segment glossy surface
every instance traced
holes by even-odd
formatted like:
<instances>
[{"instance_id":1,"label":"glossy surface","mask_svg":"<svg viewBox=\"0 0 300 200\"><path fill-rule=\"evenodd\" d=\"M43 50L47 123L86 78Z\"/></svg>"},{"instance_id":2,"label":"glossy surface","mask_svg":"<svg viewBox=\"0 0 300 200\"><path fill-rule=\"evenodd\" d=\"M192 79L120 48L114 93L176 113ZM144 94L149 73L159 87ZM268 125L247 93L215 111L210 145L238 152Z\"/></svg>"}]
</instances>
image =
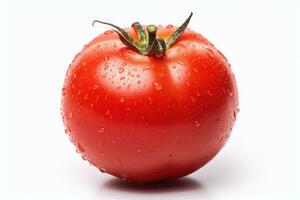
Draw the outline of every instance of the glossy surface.
<instances>
[{"instance_id":1,"label":"glossy surface","mask_svg":"<svg viewBox=\"0 0 300 200\"><path fill-rule=\"evenodd\" d=\"M166 51L165 57L161 59L139 55L125 47L119 40L117 35L111 31L107 31L90 42L74 59L67 72L63 90L62 105L62 111L67 133L83 157L102 171L130 181L141 182L149 182L180 177L188 174L200 168L215 156L226 142L229 136L238 111L238 100L236 84L228 62L225 58L210 42L200 35L187 29L175 45ZM158 36L166 39L176 28L170 25L166 27L159 27ZM132 30L128 29L130 33L136 37Z\"/></svg>"}]
</instances>

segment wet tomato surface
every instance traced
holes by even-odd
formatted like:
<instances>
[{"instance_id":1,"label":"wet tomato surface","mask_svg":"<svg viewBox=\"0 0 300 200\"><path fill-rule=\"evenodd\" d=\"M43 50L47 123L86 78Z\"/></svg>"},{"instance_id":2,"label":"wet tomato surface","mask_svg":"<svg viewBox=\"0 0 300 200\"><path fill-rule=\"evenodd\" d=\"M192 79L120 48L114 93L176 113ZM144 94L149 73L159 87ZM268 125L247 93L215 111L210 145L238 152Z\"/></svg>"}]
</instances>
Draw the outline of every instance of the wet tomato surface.
<instances>
[{"instance_id":1,"label":"wet tomato surface","mask_svg":"<svg viewBox=\"0 0 300 200\"><path fill-rule=\"evenodd\" d=\"M101 34L89 43L74 59L67 72L63 88L62 103L62 112L66 130L75 145L84 158L102 171L129 181L140 182L150 182L180 177L191 173L203 166L217 154L228 139L238 111L238 100L236 83L230 65L224 56L205 38L199 34L187 29L182 34L171 48L167 49L163 57L159 58L152 56L143 55L125 46L120 40L118 34L110 30ZM170 25L157 27L157 36L163 39L169 38L176 28ZM125 30L137 41L139 37L132 27Z\"/></svg>"}]
</instances>

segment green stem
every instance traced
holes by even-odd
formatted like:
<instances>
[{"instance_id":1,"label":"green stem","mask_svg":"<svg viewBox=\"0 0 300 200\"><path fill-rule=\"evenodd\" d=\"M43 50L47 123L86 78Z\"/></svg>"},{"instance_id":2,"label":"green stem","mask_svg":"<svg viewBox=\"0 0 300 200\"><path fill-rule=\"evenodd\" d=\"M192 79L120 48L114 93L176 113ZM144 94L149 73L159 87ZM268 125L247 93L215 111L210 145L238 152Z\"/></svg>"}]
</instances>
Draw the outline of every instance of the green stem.
<instances>
[{"instance_id":1,"label":"green stem","mask_svg":"<svg viewBox=\"0 0 300 200\"><path fill-rule=\"evenodd\" d=\"M118 30L112 30L117 33L122 43L131 49L135 51L138 51L138 48L139 44L135 41L134 40L126 31L119 27L115 25L110 23L104 22L98 20L94 20L92 24L93 27L95 23L99 23L111 26Z\"/></svg>"},{"instance_id":2,"label":"green stem","mask_svg":"<svg viewBox=\"0 0 300 200\"><path fill-rule=\"evenodd\" d=\"M191 18L193 14L191 11L191 14L189 16L181 26L169 37L166 43L167 49L171 47L177 40L182 34L188 25Z\"/></svg>"},{"instance_id":3,"label":"green stem","mask_svg":"<svg viewBox=\"0 0 300 200\"><path fill-rule=\"evenodd\" d=\"M188 25L193 14L192 12L185 21L166 41L156 36L157 28L155 25L151 25L147 26L147 34L144 30L140 23L136 22L132 24L132 27L136 32L138 36L138 42L133 39L126 31L119 27L113 24L96 20L93 21L92 25L94 26L95 23L100 23L105 24L111 26L117 30L112 30L117 33L122 43L134 51L144 55L150 56L154 56L160 58L164 56L166 50L173 46L178 39L183 33Z\"/></svg>"},{"instance_id":4,"label":"green stem","mask_svg":"<svg viewBox=\"0 0 300 200\"><path fill-rule=\"evenodd\" d=\"M151 47L150 47L147 55L154 56L160 58L164 56L166 49L166 45L164 40L160 38L155 38L155 39Z\"/></svg>"},{"instance_id":5,"label":"green stem","mask_svg":"<svg viewBox=\"0 0 300 200\"><path fill-rule=\"evenodd\" d=\"M147 26L148 38L148 42L147 44L149 49L151 47L153 43L156 38L157 27L154 25L149 25Z\"/></svg>"},{"instance_id":6,"label":"green stem","mask_svg":"<svg viewBox=\"0 0 300 200\"><path fill-rule=\"evenodd\" d=\"M147 39L147 35L143 28L139 22L136 22L132 24L132 28L137 32L139 40L141 46L146 45L148 40Z\"/></svg>"}]
</instances>

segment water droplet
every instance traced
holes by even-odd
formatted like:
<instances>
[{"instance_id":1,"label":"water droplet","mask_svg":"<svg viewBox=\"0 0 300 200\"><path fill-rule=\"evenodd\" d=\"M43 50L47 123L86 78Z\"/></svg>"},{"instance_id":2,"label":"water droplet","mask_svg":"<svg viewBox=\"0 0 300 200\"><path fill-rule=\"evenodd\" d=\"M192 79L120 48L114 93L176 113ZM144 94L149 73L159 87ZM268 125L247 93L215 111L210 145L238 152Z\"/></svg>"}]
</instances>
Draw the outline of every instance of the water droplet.
<instances>
[{"instance_id":1,"label":"water droplet","mask_svg":"<svg viewBox=\"0 0 300 200\"><path fill-rule=\"evenodd\" d=\"M142 152L142 149L141 148L137 148L136 150L138 153Z\"/></svg>"},{"instance_id":2,"label":"water droplet","mask_svg":"<svg viewBox=\"0 0 300 200\"><path fill-rule=\"evenodd\" d=\"M84 155L81 156L83 160L87 160L86 156Z\"/></svg>"},{"instance_id":3,"label":"water droplet","mask_svg":"<svg viewBox=\"0 0 300 200\"><path fill-rule=\"evenodd\" d=\"M99 86L96 84L94 84L93 89L96 90Z\"/></svg>"},{"instance_id":4,"label":"water droplet","mask_svg":"<svg viewBox=\"0 0 300 200\"><path fill-rule=\"evenodd\" d=\"M119 71L120 74L124 72L125 69L122 67L121 68L120 66Z\"/></svg>"},{"instance_id":5,"label":"water droplet","mask_svg":"<svg viewBox=\"0 0 300 200\"><path fill-rule=\"evenodd\" d=\"M183 66L187 65L185 63L181 61L177 61L178 64Z\"/></svg>"},{"instance_id":6,"label":"water droplet","mask_svg":"<svg viewBox=\"0 0 300 200\"><path fill-rule=\"evenodd\" d=\"M107 70L109 66L108 62L106 62L105 65L104 69Z\"/></svg>"},{"instance_id":7,"label":"water droplet","mask_svg":"<svg viewBox=\"0 0 300 200\"><path fill-rule=\"evenodd\" d=\"M70 120L73 116L73 113L71 112L68 113L68 117Z\"/></svg>"},{"instance_id":8,"label":"water droplet","mask_svg":"<svg viewBox=\"0 0 300 200\"><path fill-rule=\"evenodd\" d=\"M190 87L190 85L189 81L186 81L187 88L188 87Z\"/></svg>"},{"instance_id":9,"label":"water droplet","mask_svg":"<svg viewBox=\"0 0 300 200\"><path fill-rule=\"evenodd\" d=\"M111 111L110 113L110 110L107 110L105 114L108 115L110 115Z\"/></svg>"},{"instance_id":10,"label":"water droplet","mask_svg":"<svg viewBox=\"0 0 300 200\"><path fill-rule=\"evenodd\" d=\"M84 153L85 151L85 150L80 143L77 143L77 148L79 152Z\"/></svg>"},{"instance_id":11,"label":"water droplet","mask_svg":"<svg viewBox=\"0 0 300 200\"><path fill-rule=\"evenodd\" d=\"M165 74L163 73L158 73L159 76L163 78L165 77Z\"/></svg>"},{"instance_id":12,"label":"water droplet","mask_svg":"<svg viewBox=\"0 0 300 200\"><path fill-rule=\"evenodd\" d=\"M103 33L106 35L113 33L113 31L112 30L108 30Z\"/></svg>"},{"instance_id":13,"label":"water droplet","mask_svg":"<svg viewBox=\"0 0 300 200\"><path fill-rule=\"evenodd\" d=\"M149 70L151 68L149 66L145 66L143 69L143 71Z\"/></svg>"},{"instance_id":14,"label":"water droplet","mask_svg":"<svg viewBox=\"0 0 300 200\"><path fill-rule=\"evenodd\" d=\"M196 34L192 32L191 35L193 37L197 37L197 35Z\"/></svg>"},{"instance_id":15,"label":"water droplet","mask_svg":"<svg viewBox=\"0 0 300 200\"><path fill-rule=\"evenodd\" d=\"M65 134L67 134L71 132L71 130L69 129L65 129Z\"/></svg>"},{"instance_id":16,"label":"water droplet","mask_svg":"<svg viewBox=\"0 0 300 200\"><path fill-rule=\"evenodd\" d=\"M208 68L207 64L202 63L203 68Z\"/></svg>"},{"instance_id":17,"label":"water droplet","mask_svg":"<svg viewBox=\"0 0 300 200\"><path fill-rule=\"evenodd\" d=\"M105 129L104 127L99 127L98 130L99 133L104 133Z\"/></svg>"},{"instance_id":18,"label":"water droplet","mask_svg":"<svg viewBox=\"0 0 300 200\"><path fill-rule=\"evenodd\" d=\"M123 96L120 97L120 101L121 103L125 102L125 97Z\"/></svg>"},{"instance_id":19,"label":"water droplet","mask_svg":"<svg viewBox=\"0 0 300 200\"><path fill-rule=\"evenodd\" d=\"M219 144L221 144L222 143L224 138L222 136L219 140Z\"/></svg>"},{"instance_id":20,"label":"water droplet","mask_svg":"<svg viewBox=\"0 0 300 200\"><path fill-rule=\"evenodd\" d=\"M162 89L163 87L161 83L155 81L155 82L152 83L156 91L157 89L158 91Z\"/></svg>"},{"instance_id":21,"label":"water droplet","mask_svg":"<svg viewBox=\"0 0 300 200\"><path fill-rule=\"evenodd\" d=\"M99 167L99 169L102 173L106 173L106 169L102 167Z\"/></svg>"},{"instance_id":22,"label":"water droplet","mask_svg":"<svg viewBox=\"0 0 300 200\"><path fill-rule=\"evenodd\" d=\"M78 128L82 127L82 124L79 122L76 123L76 124Z\"/></svg>"},{"instance_id":23,"label":"water droplet","mask_svg":"<svg viewBox=\"0 0 300 200\"><path fill-rule=\"evenodd\" d=\"M121 178L123 181L127 181L128 177L126 174L123 174L122 173Z\"/></svg>"},{"instance_id":24,"label":"water droplet","mask_svg":"<svg viewBox=\"0 0 300 200\"><path fill-rule=\"evenodd\" d=\"M196 127L200 127L201 125L200 121L197 120L194 122Z\"/></svg>"},{"instance_id":25,"label":"water droplet","mask_svg":"<svg viewBox=\"0 0 300 200\"><path fill-rule=\"evenodd\" d=\"M197 102L196 101L196 100L192 95L190 98L193 103Z\"/></svg>"},{"instance_id":26,"label":"water droplet","mask_svg":"<svg viewBox=\"0 0 300 200\"><path fill-rule=\"evenodd\" d=\"M213 52L214 54L213 50L207 47L206 48L206 49L208 52L209 57L212 58L213 58Z\"/></svg>"},{"instance_id":27,"label":"water droplet","mask_svg":"<svg viewBox=\"0 0 300 200\"><path fill-rule=\"evenodd\" d=\"M66 88L64 86L62 89L62 95L65 96L66 92Z\"/></svg>"},{"instance_id":28,"label":"water droplet","mask_svg":"<svg viewBox=\"0 0 300 200\"><path fill-rule=\"evenodd\" d=\"M133 101L133 105L136 106L137 106L137 101Z\"/></svg>"},{"instance_id":29,"label":"water droplet","mask_svg":"<svg viewBox=\"0 0 300 200\"><path fill-rule=\"evenodd\" d=\"M167 28L171 28L175 27L171 24L167 25Z\"/></svg>"},{"instance_id":30,"label":"water droplet","mask_svg":"<svg viewBox=\"0 0 300 200\"><path fill-rule=\"evenodd\" d=\"M224 146L226 144L230 136L228 133L226 136L225 134L224 141Z\"/></svg>"},{"instance_id":31,"label":"water droplet","mask_svg":"<svg viewBox=\"0 0 300 200\"><path fill-rule=\"evenodd\" d=\"M148 99L150 104L154 103L153 102L151 97L149 95Z\"/></svg>"},{"instance_id":32,"label":"water droplet","mask_svg":"<svg viewBox=\"0 0 300 200\"><path fill-rule=\"evenodd\" d=\"M128 60L130 58L126 55L125 55L122 57L126 60Z\"/></svg>"}]
</instances>

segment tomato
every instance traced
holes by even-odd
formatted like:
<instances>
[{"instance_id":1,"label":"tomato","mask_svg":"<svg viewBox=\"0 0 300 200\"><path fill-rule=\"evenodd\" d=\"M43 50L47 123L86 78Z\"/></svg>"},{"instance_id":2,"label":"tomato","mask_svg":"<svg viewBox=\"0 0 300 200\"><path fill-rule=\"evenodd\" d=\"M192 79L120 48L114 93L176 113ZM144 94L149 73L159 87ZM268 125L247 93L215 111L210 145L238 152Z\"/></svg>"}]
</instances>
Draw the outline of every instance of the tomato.
<instances>
[{"instance_id":1,"label":"tomato","mask_svg":"<svg viewBox=\"0 0 300 200\"><path fill-rule=\"evenodd\" d=\"M223 55L205 38L196 32L185 28L190 18L178 29L171 25L158 27L154 26L142 27L137 23L125 30L113 25L117 30L108 30L91 41L74 59L67 72L62 93L62 113L66 131L82 156L101 171L129 181L144 183L181 177L191 173L203 166L215 156L226 142L229 136L238 112L238 98L236 82L229 63Z\"/></svg>"}]
</instances>

